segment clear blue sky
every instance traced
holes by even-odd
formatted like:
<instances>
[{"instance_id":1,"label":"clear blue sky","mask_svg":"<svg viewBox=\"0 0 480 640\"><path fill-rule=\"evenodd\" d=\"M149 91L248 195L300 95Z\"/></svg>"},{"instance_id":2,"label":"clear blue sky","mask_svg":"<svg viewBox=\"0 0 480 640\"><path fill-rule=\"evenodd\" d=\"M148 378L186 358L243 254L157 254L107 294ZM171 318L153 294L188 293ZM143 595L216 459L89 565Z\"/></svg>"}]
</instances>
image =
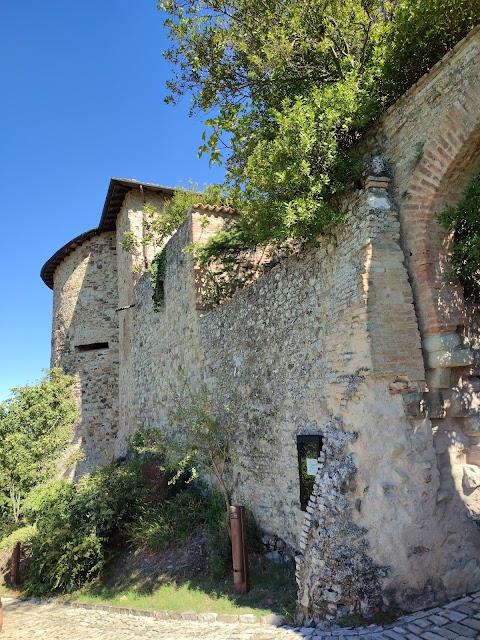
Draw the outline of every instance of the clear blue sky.
<instances>
[{"instance_id":1,"label":"clear blue sky","mask_svg":"<svg viewBox=\"0 0 480 640\"><path fill-rule=\"evenodd\" d=\"M67 241L98 224L110 177L130 178L170 186L192 179L200 183L220 181L224 175L221 169L209 169L207 158L197 159L197 151L203 126L201 121L187 118L188 102L176 107L164 105L165 83L171 71L162 54L168 44L163 27L163 17L154 0L84 0L80 2L17 0L2 0L0 11L0 167L3 184L0 211L3 240L0 253L2 288L0 323L0 401L9 395L8 389L37 381L49 365L52 306L52 292L40 281L39 272L44 262Z\"/></svg>"}]
</instances>

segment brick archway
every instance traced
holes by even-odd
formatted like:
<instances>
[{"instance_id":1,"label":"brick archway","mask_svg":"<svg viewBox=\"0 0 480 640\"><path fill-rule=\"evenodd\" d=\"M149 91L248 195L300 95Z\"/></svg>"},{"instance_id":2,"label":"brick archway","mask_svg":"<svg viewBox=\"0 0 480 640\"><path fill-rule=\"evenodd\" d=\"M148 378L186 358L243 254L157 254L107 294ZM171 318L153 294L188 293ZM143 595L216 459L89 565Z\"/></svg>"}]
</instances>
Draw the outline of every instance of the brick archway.
<instances>
[{"instance_id":1,"label":"brick archway","mask_svg":"<svg viewBox=\"0 0 480 640\"><path fill-rule=\"evenodd\" d=\"M451 240L435 219L435 214L445 206L458 200L469 176L480 168L480 113L479 104L480 90L474 94L467 94L451 108L439 124L436 134L429 142L411 176L402 206L403 230L403 239L408 269L411 278L419 324L426 351L430 340L435 342L435 336L447 343L455 339L446 337L456 335L457 328L465 324L465 307L462 287L448 280L449 262L448 254Z\"/></svg>"}]
</instances>

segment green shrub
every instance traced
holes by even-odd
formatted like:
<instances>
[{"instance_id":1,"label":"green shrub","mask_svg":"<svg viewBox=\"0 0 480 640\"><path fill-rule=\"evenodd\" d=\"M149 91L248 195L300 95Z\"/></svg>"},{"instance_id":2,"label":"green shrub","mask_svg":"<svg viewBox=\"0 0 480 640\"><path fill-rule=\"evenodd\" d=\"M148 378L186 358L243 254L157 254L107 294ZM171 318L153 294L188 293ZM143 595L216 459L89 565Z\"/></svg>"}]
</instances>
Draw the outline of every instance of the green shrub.
<instances>
[{"instance_id":1,"label":"green shrub","mask_svg":"<svg viewBox=\"0 0 480 640\"><path fill-rule=\"evenodd\" d=\"M0 550L12 549L14 545L17 541L24 544L29 543L32 538L36 532L36 528L33 524L29 526L24 526L16 529L8 535L0 539Z\"/></svg>"},{"instance_id":2,"label":"green shrub","mask_svg":"<svg viewBox=\"0 0 480 640\"><path fill-rule=\"evenodd\" d=\"M209 553L211 573L216 577L223 577L231 567L231 549L227 526L223 496L199 481L189 482L189 474L166 473L163 469L162 457L152 451L149 433L144 433L133 442L134 458L121 465L110 465L82 478L77 485L61 480L54 480L31 491L24 503L25 522L30 523L31 558L28 567L25 588L26 595L42 595L50 593L69 593L93 580L101 571L119 543L161 551L182 543L203 527L208 527L207 544ZM257 550L259 542L252 517L248 521L249 537L254 545L250 550ZM170 482L173 474L177 480Z\"/></svg>"},{"instance_id":3,"label":"green shrub","mask_svg":"<svg viewBox=\"0 0 480 640\"><path fill-rule=\"evenodd\" d=\"M480 173L475 173L470 179L459 202L455 205L446 207L438 216L438 220L445 228L454 233L454 240L451 257L453 273L464 288L466 297L480 300Z\"/></svg>"},{"instance_id":4,"label":"green shrub","mask_svg":"<svg viewBox=\"0 0 480 640\"><path fill-rule=\"evenodd\" d=\"M477 25L480 17L480 0L407 0L401 0L396 11L391 34L386 49L386 58L382 73L382 89L386 103L391 103L401 95Z\"/></svg>"},{"instance_id":5,"label":"green shrub","mask_svg":"<svg viewBox=\"0 0 480 640\"><path fill-rule=\"evenodd\" d=\"M130 543L136 547L145 547L153 551L162 551L175 544L179 544L185 541L205 523L205 499L199 491L189 488L178 493L173 497L164 501L155 508L146 506L135 521L126 526L126 534Z\"/></svg>"},{"instance_id":6,"label":"green shrub","mask_svg":"<svg viewBox=\"0 0 480 640\"><path fill-rule=\"evenodd\" d=\"M114 541L125 536L127 525L138 516L141 507L154 501L154 490L149 484L148 470L151 460L137 458L122 466L110 465L90 475L84 476L77 486L64 481L57 480L33 490L26 501L25 515L30 523L36 523L37 532L31 540L32 550L27 579L27 594L38 595L54 592L69 592L92 580L102 569L109 556Z\"/></svg>"},{"instance_id":7,"label":"green shrub","mask_svg":"<svg viewBox=\"0 0 480 640\"><path fill-rule=\"evenodd\" d=\"M27 595L40 595L53 592L70 592L94 577L104 565L106 540L101 534L112 513L109 508L108 501L95 499L89 493L87 480L80 489L64 480L51 487L45 487L38 498L33 495L31 515L35 514L37 521L37 533L31 541L32 549L31 561L28 568L26 591Z\"/></svg>"}]
</instances>

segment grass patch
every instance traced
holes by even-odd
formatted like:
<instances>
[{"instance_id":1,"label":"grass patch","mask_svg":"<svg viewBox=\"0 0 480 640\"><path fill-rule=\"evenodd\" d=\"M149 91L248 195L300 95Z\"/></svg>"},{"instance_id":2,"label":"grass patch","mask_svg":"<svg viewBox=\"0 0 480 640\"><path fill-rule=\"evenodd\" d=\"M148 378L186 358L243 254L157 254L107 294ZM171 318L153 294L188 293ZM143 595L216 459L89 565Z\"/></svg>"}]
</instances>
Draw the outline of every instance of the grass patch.
<instances>
[{"instance_id":1,"label":"grass patch","mask_svg":"<svg viewBox=\"0 0 480 640\"><path fill-rule=\"evenodd\" d=\"M153 588L150 593L146 593L138 586L133 575L130 584L119 589L113 574L105 573L101 582L73 594L73 599L87 603L105 604L142 609L205 612L213 612L221 614L253 614L258 617L272 613L279 613L291 617L295 608L296 586L292 563L280 565L262 558L253 560L250 567L251 591L245 595L233 594L233 577L222 580L215 580L210 577L189 578L183 581L168 581Z\"/></svg>"},{"instance_id":2,"label":"grass patch","mask_svg":"<svg viewBox=\"0 0 480 640\"><path fill-rule=\"evenodd\" d=\"M366 626L374 623L378 625L383 626L394 622L403 615L402 611L398 609L390 609L386 610L376 610L369 616L365 616L358 612L349 613L344 615L338 622L341 627L353 627Z\"/></svg>"}]
</instances>

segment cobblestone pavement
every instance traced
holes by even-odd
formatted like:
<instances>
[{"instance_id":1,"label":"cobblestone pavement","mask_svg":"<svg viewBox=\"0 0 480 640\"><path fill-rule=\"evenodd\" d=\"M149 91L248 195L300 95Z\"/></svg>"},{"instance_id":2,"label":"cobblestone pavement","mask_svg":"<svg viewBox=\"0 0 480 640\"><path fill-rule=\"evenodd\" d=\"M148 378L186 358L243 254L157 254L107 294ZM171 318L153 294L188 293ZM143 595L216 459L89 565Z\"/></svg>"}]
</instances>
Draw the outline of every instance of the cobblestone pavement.
<instances>
[{"instance_id":1,"label":"cobblestone pavement","mask_svg":"<svg viewBox=\"0 0 480 640\"><path fill-rule=\"evenodd\" d=\"M2 640L71 640L73 636L78 640L291 640L326 638L335 640L480 640L480 592L441 607L403 617L393 624L385 627L373 626L350 629L320 625L316 628L278 628L266 625L218 622L201 622L190 620L170 620L156 619L153 614L135 615L91 608L83 608L51 603L41 603L4 598L4 631Z\"/></svg>"}]
</instances>

